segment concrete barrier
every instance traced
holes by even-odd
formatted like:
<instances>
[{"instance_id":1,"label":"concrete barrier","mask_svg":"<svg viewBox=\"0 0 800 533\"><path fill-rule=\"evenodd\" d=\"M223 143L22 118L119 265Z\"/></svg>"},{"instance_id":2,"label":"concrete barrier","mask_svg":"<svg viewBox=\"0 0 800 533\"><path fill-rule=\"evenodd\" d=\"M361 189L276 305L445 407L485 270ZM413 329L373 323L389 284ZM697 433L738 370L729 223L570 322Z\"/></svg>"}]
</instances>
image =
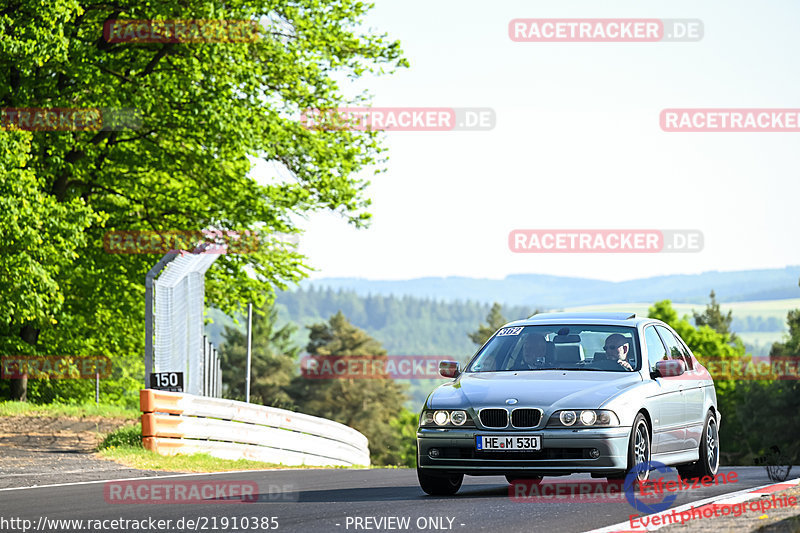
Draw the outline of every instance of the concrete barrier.
<instances>
[{"instance_id":1,"label":"concrete barrier","mask_svg":"<svg viewBox=\"0 0 800 533\"><path fill-rule=\"evenodd\" d=\"M162 455L206 453L219 458L232 459L242 458L286 465L333 466L370 465L368 439L360 432L334 421L281 409L222 399L146 389L140 391L143 443L146 448Z\"/></svg>"}]
</instances>

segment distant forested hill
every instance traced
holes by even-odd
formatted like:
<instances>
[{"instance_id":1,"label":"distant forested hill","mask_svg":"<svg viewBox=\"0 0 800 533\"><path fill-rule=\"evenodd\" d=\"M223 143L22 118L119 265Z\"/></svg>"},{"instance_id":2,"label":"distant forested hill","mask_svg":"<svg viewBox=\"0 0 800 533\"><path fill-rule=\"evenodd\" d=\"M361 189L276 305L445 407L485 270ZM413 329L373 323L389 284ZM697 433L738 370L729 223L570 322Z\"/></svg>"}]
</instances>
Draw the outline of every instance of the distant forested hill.
<instances>
[{"instance_id":1,"label":"distant forested hill","mask_svg":"<svg viewBox=\"0 0 800 533\"><path fill-rule=\"evenodd\" d=\"M328 320L332 315L341 310L351 323L362 329L381 342L389 354L408 355L448 355L460 358L467 357L475 352L476 346L468 339L467 334L476 330L485 321L491 305L472 301L446 302L408 297L386 297L379 295L361 297L352 291L325 289L312 289L281 292L276 295L276 304L281 322L291 322L303 326ZM213 308L208 315L214 322L206 326L206 333L214 344L218 346L222 343L222 331L227 324L233 326L233 320ZM503 314L509 321L527 317L535 311L533 307L515 306L503 306ZM305 348L308 339L307 328L301 327L295 341ZM238 327L243 329L245 321L240 317Z\"/></svg>"},{"instance_id":2,"label":"distant forested hill","mask_svg":"<svg viewBox=\"0 0 800 533\"><path fill-rule=\"evenodd\" d=\"M351 323L364 330L381 342L389 354L446 355L465 357L473 353L477 347L466 337L468 333L476 330L481 322L485 322L491 304L472 301L459 301L445 302L428 299L374 295L360 297L353 291L311 288L304 290L278 293L276 301L281 318L298 323L307 324L326 320L332 315L341 310ZM503 314L509 321L530 316L536 310L530 307L514 306L503 308Z\"/></svg>"},{"instance_id":3,"label":"distant forested hill","mask_svg":"<svg viewBox=\"0 0 800 533\"><path fill-rule=\"evenodd\" d=\"M362 296L370 294L423 297L451 301L468 297L472 300L487 303L496 301L514 305L537 306L548 309L612 303L651 302L668 299L674 302L701 302L707 300L709 292L713 287L720 302L784 299L800 297L799 281L800 265L785 268L726 272L714 271L691 275L669 275L618 282L535 274L522 274L512 275L500 280L459 277L435 278L424 278L390 281L353 278L327 278L305 281L301 285L351 290Z\"/></svg>"}]
</instances>

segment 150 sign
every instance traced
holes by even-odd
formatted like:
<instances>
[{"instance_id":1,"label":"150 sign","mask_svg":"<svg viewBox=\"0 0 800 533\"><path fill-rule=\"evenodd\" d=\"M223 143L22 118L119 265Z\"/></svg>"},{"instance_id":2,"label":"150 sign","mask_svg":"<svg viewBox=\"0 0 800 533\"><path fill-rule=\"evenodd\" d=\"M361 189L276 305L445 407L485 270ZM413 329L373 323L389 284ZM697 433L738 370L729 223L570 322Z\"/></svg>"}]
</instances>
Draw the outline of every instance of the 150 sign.
<instances>
[{"instance_id":1,"label":"150 sign","mask_svg":"<svg viewBox=\"0 0 800 533\"><path fill-rule=\"evenodd\" d=\"M152 389L176 392L183 392L184 383L183 372L161 372L157 373L151 373L150 385Z\"/></svg>"}]
</instances>

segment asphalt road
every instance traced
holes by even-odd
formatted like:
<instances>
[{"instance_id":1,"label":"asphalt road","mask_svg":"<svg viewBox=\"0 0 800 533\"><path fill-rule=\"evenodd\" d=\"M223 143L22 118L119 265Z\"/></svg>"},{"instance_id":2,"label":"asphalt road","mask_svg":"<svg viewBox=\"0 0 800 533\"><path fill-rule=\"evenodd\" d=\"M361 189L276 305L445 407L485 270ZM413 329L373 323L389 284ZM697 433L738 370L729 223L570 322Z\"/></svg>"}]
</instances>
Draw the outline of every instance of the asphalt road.
<instances>
[{"instance_id":1,"label":"asphalt road","mask_svg":"<svg viewBox=\"0 0 800 533\"><path fill-rule=\"evenodd\" d=\"M200 503L160 504L131 504L109 503L110 488L108 483L90 483L59 486L0 490L0 531L22 531L23 522L2 522L11 519L31 520L30 531L76 531L76 526L46 527L48 521L61 519L104 520L154 520L135 528L107 521L99 531L147 531L149 526L161 532L186 531L271 531L300 532L403 531L579 532L623 521L636 512L627 501L608 503L571 501L551 502L513 501L503 477L466 477L460 493L453 497L429 497L418 488L415 470L401 469L347 470L341 469L300 470L296 469L150 478L144 483L195 482L218 484L231 481L257 483L258 501L246 503L205 500ZM737 483L680 491L672 506L770 483L763 467L736 468ZM589 476L546 478L544 482L585 479ZM722 468L721 472L732 472L731 468ZM159 525L157 520L172 520ZM243 517L249 519L242 528Z\"/></svg>"}]
</instances>

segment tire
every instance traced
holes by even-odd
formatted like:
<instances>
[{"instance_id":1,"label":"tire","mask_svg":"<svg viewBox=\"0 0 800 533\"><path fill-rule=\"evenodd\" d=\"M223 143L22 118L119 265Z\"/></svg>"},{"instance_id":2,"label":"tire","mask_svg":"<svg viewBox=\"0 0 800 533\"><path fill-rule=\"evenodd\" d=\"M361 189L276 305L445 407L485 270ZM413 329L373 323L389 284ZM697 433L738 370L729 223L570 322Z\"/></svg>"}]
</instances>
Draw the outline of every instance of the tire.
<instances>
[{"instance_id":1,"label":"tire","mask_svg":"<svg viewBox=\"0 0 800 533\"><path fill-rule=\"evenodd\" d=\"M632 426L631 435L629 439L627 465L627 472L617 472L606 477L609 482L617 482L625 479L628 473L640 464L645 463L649 464L651 457L651 442L649 430L646 419L642 413L638 413ZM649 477L649 468L642 468L637 475L637 481L646 481ZM638 483L633 483L634 490L638 488Z\"/></svg>"},{"instance_id":2,"label":"tire","mask_svg":"<svg viewBox=\"0 0 800 533\"><path fill-rule=\"evenodd\" d=\"M529 483L533 485L538 485L543 481L543 476L526 476L526 477L511 475L506 475L505 478L509 484L513 484L517 481L523 481Z\"/></svg>"},{"instance_id":3,"label":"tire","mask_svg":"<svg viewBox=\"0 0 800 533\"><path fill-rule=\"evenodd\" d=\"M424 472L417 466L417 475L420 486L424 492L430 495L441 496L450 496L456 494L462 485L464 474L431 474Z\"/></svg>"},{"instance_id":4,"label":"tire","mask_svg":"<svg viewBox=\"0 0 800 533\"><path fill-rule=\"evenodd\" d=\"M719 466L719 439L716 418L710 410L706 416L702 436L699 445L699 461L686 465L681 465L677 467L680 478L687 479L701 478L707 476L712 477L717 474Z\"/></svg>"}]
</instances>

